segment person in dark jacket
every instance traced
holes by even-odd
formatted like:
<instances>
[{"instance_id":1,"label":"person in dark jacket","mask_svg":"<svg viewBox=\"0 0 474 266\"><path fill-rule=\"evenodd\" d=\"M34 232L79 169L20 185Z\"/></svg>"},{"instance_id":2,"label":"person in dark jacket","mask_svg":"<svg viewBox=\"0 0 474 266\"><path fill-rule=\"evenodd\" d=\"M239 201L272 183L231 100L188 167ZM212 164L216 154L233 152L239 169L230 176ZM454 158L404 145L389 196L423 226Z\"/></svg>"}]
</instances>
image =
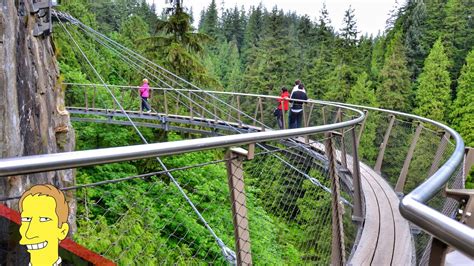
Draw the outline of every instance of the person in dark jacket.
<instances>
[{"instance_id":1,"label":"person in dark jacket","mask_svg":"<svg viewBox=\"0 0 474 266\"><path fill-rule=\"evenodd\" d=\"M287 113L289 109L289 102L288 100L290 95L287 88L286 87L282 87L280 97L277 101L278 101L278 106L276 111L277 113L276 118L277 116L277 121L280 129L283 129L283 111Z\"/></svg>"},{"instance_id":2,"label":"person in dark jacket","mask_svg":"<svg viewBox=\"0 0 474 266\"><path fill-rule=\"evenodd\" d=\"M291 99L296 100L300 100L298 101L291 101L292 103L291 108L289 114L289 128L297 128L301 127L301 124L303 116L303 103L304 105L303 100L308 100L308 99L303 83L299 84L297 89L295 88L292 92L290 98Z\"/></svg>"}]
</instances>

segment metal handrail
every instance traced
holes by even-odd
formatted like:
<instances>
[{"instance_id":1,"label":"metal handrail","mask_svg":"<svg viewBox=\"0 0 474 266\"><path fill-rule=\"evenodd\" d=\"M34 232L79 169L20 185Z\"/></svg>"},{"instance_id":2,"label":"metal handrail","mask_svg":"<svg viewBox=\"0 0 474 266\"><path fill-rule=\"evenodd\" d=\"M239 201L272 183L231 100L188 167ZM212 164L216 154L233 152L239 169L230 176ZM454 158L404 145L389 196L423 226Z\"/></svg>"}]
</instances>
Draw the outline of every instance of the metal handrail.
<instances>
[{"instance_id":1,"label":"metal handrail","mask_svg":"<svg viewBox=\"0 0 474 266\"><path fill-rule=\"evenodd\" d=\"M378 108L349 104L338 103L341 105L354 108L359 108L402 116L431 124L448 132L454 139L456 143L455 149L447 161L430 177L408 194L400 201L399 210L404 217L432 235L468 255L474 258L474 229L446 216L425 204L440 191L462 161L464 153L464 143L459 133L447 126L439 122L426 118L411 114Z\"/></svg>"},{"instance_id":2,"label":"metal handrail","mask_svg":"<svg viewBox=\"0 0 474 266\"><path fill-rule=\"evenodd\" d=\"M276 100L282 98L279 96L269 95L246 93L233 92L221 91L201 90L195 89L178 89L174 88L154 87L149 86L149 89L153 91L155 90L162 91L169 91L190 92L197 93L216 94L237 96L258 97L263 98L274 99ZM338 103L334 102L317 100L312 99L306 100L291 99L291 101L298 102L310 103L314 103L331 106L340 107L345 104ZM97 87L103 87L103 84L83 83L61 83L65 85L70 85L82 87L88 87L86 86L92 87L96 86ZM107 86L112 87L126 89L138 89L140 86L135 86L117 85L107 84ZM355 111L353 108L349 110Z\"/></svg>"},{"instance_id":3,"label":"metal handrail","mask_svg":"<svg viewBox=\"0 0 474 266\"><path fill-rule=\"evenodd\" d=\"M350 120L337 123L296 129L291 129L250 133L236 135L212 137L208 138L151 144L108 148L91 150L28 156L12 158L5 158L0 160L0 176L8 176L73 168L108 163L179 154L188 152L241 145L295 137L297 136L315 134L353 126L363 121L365 117L363 112L353 108L343 106L333 103L324 103L320 101L308 100L307 103L321 103L327 105L350 110L360 115ZM254 95L262 97L267 95Z\"/></svg>"},{"instance_id":4,"label":"metal handrail","mask_svg":"<svg viewBox=\"0 0 474 266\"><path fill-rule=\"evenodd\" d=\"M426 202L436 195L446 183L463 159L464 149L464 143L461 137L457 132L445 125L427 118L401 112L372 107L314 100L309 100L304 102L333 106L348 109L361 115L355 119L338 123L305 128L251 133L238 135L214 137L203 139L186 140L174 142L111 148L55 154L29 156L18 158L9 158L0 160L0 176L6 176L63 169L107 163L178 154L194 151L233 146L293 137L324 132L351 126L361 122L364 118L364 114L355 108L370 110L401 116L429 123L450 133L456 142L455 150L443 166L430 177L401 200L399 207L401 214L407 219L434 236L474 258L474 230L458 222L427 206ZM226 92L194 90L198 92L271 98L278 100L278 96ZM110 85L115 87L136 88L135 86L128 86ZM81 86L92 86L95 84L70 84ZM167 90L167 88L152 88L159 90Z\"/></svg>"}]
</instances>

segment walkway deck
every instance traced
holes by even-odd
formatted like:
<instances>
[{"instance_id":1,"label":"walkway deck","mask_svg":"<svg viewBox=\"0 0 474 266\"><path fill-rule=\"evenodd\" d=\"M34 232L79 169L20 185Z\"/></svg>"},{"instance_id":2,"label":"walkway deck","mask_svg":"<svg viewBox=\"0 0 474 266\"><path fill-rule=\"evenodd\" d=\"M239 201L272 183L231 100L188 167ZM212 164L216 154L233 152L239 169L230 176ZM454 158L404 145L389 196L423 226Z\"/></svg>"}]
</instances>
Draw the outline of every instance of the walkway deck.
<instances>
[{"instance_id":1,"label":"walkway deck","mask_svg":"<svg viewBox=\"0 0 474 266\"><path fill-rule=\"evenodd\" d=\"M349 265L411 265L413 250L409 222L401 216L398 208L399 204L399 200L394 191L381 175L377 173L366 164L360 162L361 183L365 206L365 214L362 231L355 252L348 262ZM347 154L346 158L349 171L353 172L352 167L352 157ZM313 148L324 152L325 148L323 144L319 143L312 144ZM336 151L336 157L339 162L341 161L341 155L340 151ZM303 143L305 139L301 137L296 140Z\"/></svg>"}]
</instances>

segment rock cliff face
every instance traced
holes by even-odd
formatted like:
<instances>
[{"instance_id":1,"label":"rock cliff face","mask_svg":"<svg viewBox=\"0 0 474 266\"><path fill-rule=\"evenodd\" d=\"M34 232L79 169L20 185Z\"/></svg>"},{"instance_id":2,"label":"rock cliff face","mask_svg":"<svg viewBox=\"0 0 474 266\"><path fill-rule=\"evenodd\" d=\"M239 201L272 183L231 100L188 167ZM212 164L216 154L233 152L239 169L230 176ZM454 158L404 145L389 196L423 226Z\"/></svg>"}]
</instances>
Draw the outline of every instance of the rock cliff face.
<instances>
[{"instance_id":1,"label":"rock cliff face","mask_svg":"<svg viewBox=\"0 0 474 266\"><path fill-rule=\"evenodd\" d=\"M2 0L0 4L0 158L71 151L75 146L75 138L68 114L64 109L64 93L59 83L59 71L55 56L51 37L33 37L32 31L38 16L30 13L32 9L31 0ZM28 188L34 184L43 183L53 184L59 187L74 185L74 170L66 170L20 176L0 177L0 197L12 197L20 195ZM75 214L75 204L71 191L67 196L70 202L71 212L71 219ZM17 201L8 201L7 204L12 208L17 209Z\"/></svg>"}]
</instances>

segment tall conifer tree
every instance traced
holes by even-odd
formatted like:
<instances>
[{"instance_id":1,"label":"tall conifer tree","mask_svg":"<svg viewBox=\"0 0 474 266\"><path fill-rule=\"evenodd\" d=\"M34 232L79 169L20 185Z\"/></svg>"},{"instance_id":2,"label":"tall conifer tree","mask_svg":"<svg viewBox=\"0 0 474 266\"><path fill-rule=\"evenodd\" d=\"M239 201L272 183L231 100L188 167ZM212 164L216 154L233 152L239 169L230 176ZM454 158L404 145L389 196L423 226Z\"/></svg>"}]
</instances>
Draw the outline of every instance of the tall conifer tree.
<instances>
[{"instance_id":1,"label":"tall conifer tree","mask_svg":"<svg viewBox=\"0 0 474 266\"><path fill-rule=\"evenodd\" d=\"M419 84L416 93L416 106L415 113L422 116L439 121L446 122L448 113L448 109L450 102L450 86L451 82L448 70L449 62L444 50L444 48L440 38L438 40L431 50L429 55L425 61L423 70L418 79Z\"/></svg>"},{"instance_id":2,"label":"tall conifer tree","mask_svg":"<svg viewBox=\"0 0 474 266\"><path fill-rule=\"evenodd\" d=\"M352 88L348 102L354 104L366 106L378 107L378 105L375 94L372 81L370 81L369 76L366 72L359 75L356 83L354 87ZM370 161L374 160L377 153L377 148L374 142L376 137L376 130L378 118L376 112L368 112L368 116L365 125L363 134L360 143L360 155L365 159Z\"/></svg>"},{"instance_id":3,"label":"tall conifer tree","mask_svg":"<svg viewBox=\"0 0 474 266\"><path fill-rule=\"evenodd\" d=\"M410 73L407 68L407 62L403 45L402 46L400 35L392 40L392 42L387 49L387 53L383 67L380 73L380 85L376 92L377 100L382 108L396 110L405 112L409 112L411 108L411 102L410 100L412 92L411 87Z\"/></svg>"},{"instance_id":4,"label":"tall conifer tree","mask_svg":"<svg viewBox=\"0 0 474 266\"><path fill-rule=\"evenodd\" d=\"M453 127L461 134L467 146L474 147L474 50L471 50L466 59L466 63L463 67L458 82L456 99L453 104L451 115Z\"/></svg>"}]
</instances>

